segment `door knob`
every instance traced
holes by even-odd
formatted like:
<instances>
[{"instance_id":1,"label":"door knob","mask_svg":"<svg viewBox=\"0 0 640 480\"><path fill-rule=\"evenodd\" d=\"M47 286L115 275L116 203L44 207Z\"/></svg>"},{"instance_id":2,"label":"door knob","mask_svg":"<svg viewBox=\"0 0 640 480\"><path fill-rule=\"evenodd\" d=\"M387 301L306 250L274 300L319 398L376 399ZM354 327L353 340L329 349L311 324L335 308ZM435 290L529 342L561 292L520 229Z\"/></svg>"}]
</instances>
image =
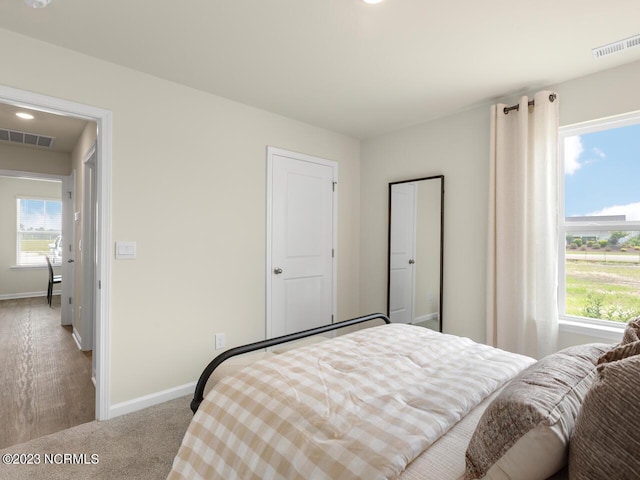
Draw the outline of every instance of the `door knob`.
<instances>
[{"instance_id":1,"label":"door knob","mask_svg":"<svg viewBox=\"0 0 640 480\"><path fill-rule=\"evenodd\" d=\"M415 264L415 260L413 259L409 259L408 263L411 264L409 265Z\"/></svg>"},{"instance_id":2,"label":"door knob","mask_svg":"<svg viewBox=\"0 0 640 480\"><path fill-rule=\"evenodd\" d=\"M68 259L67 262L69 263L73 263L74 261L74 259Z\"/></svg>"},{"instance_id":3,"label":"door knob","mask_svg":"<svg viewBox=\"0 0 640 480\"><path fill-rule=\"evenodd\" d=\"M283 273L283 272L282 268L278 267L274 268L274 274L278 275Z\"/></svg>"}]
</instances>

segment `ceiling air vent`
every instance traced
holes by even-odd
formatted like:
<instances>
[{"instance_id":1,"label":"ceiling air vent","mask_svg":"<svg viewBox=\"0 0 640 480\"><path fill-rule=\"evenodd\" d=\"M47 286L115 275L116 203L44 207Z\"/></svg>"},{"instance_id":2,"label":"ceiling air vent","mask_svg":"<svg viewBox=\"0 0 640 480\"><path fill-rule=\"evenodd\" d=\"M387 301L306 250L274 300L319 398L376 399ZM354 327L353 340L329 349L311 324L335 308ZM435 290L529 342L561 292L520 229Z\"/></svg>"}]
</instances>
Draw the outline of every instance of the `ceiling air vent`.
<instances>
[{"instance_id":1,"label":"ceiling air vent","mask_svg":"<svg viewBox=\"0 0 640 480\"><path fill-rule=\"evenodd\" d=\"M606 45L592 49L592 53L594 58L598 58L620 52L627 49L636 47L640 46L640 34L635 36Z\"/></svg>"},{"instance_id":2,"label":"ceiling air vent","mask_svg":"<svg viewBox=\"0 0 640 480\"><path fill-rule=\"evenodd\" d=\"M35 134L13 130L4 129L0 128L0 141L5 141L27 145L37 146L47 148L52 148L55 138L42 135Z\"/></svg>"}]
</instances>

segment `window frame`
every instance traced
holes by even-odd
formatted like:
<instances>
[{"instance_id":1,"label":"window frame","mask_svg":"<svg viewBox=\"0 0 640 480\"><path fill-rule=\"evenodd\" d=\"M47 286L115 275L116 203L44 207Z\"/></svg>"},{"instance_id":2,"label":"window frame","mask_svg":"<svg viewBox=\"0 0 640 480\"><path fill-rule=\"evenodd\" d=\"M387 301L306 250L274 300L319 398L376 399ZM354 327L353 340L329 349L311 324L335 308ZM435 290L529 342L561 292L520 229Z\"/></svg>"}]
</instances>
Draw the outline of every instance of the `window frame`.
<instances>
[{"instance_id":1,"label":"window frame","mask_svg":"<svg viewBox=\"0 0 640 480\"><path fill-rule=\"evenodd\" d=\"M16 195L15 200L16 211L15 234L16 243L15 256L15 268L21 269L26 268L42 268L47 266L46 261L39 263L21 263L21 235L25 233L32 233L34 232L23 231L19 230L21 218L20 205L20 201L32 201L55 202L59 202L61 213L62 211L62 198L45 197L34 195ZM62 214L61 219L60 230L52 231L45 231L48 233L55 233L56 237L62 235ZM60 263L53 263L54 267Z\"/></svg>"},{"instance_id":2,"label":"window frame","mask_svg":"<svg viewBox=\"0 0 640 480\"><path fill-rule=\"evenodd\" d=\"M595 225L591 222L566 222L564 209L565 205L565 171L564 152L565 138L640 124L640 111L627 113L560 127L558 131L558 152L559 156L558 167L558 190L559 195L558 216L558 232L559 236L558 261L558 312L560 324L564 331L581 334L603 336L618 340L620 333L624 330L626 323L566 314L566 235L574 232L599 230L608 231L640 231L640 221L623 222L603 221Z\"/></svg>"}]
</instances>

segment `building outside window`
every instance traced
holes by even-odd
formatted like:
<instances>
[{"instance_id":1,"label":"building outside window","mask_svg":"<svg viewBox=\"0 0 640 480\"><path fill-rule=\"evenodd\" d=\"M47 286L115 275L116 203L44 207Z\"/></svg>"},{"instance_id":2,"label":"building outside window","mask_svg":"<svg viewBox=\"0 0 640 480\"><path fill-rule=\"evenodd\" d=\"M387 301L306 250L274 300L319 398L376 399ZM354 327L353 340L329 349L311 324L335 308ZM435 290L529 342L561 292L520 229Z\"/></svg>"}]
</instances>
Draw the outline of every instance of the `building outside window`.
<instances>
[{"instance_id":1,"label":"building outside window","mask_svg":"<svg viewBox=\"0 0 640 480\"><path fill-rule=\"evenodd\" d=\"M49 256L53 264L59 264L61 260L61 239L62 205L60 200L28 198L17 198L17 220L16 265L22 266L46 265L45 256Z\"/></svg>"}]
</instances>

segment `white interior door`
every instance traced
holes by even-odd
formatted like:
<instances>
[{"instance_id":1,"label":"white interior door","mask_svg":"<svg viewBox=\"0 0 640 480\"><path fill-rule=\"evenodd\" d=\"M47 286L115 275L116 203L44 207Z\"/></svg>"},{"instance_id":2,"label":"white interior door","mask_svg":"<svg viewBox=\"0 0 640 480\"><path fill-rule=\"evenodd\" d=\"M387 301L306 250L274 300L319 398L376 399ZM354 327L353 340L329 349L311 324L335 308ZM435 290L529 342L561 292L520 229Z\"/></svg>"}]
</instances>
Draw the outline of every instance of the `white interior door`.
<instances>
[{"instance_id":1,"label":"white interior door","mask_svg":"<svg viewBox=\"0 0 640 480\"><path fill-rule=\"evenodd\" d=\"M331 323L335 312L335 269L336 209L335 179L337 175L337 164L305 155L269 148L268 153L269 187L268 191L270 211L268 222L267 289L267 337L274 337Z\"/></svg>"},{"instance_id":2,"label":"white interior door","mask_svg":"<svg viewBox=\"0 0 640 480\"><path fill-rule=\"evenodd\" d=\"M75 170L71 175L63 178L62 185L62 196L63 222L61 240L61 272L62 276L61 289L61 325L74 325L74 316L73 299L75 271L75 230L74 226L75 220L74 208L75 188Z\"/></svg>"},{"instance_id":3,"label":"white interior door","mask_svg":"<svg viewBox=\"0 0 640 480\"><path fill-rule=\"evenodd\" d=\"M389 310L391 321L399 323L412 323L414 315L415 267L416 195L416 185L412 183L401 183L392 185L391 199L390 273Z\"/></svg>"}]
</instances>

